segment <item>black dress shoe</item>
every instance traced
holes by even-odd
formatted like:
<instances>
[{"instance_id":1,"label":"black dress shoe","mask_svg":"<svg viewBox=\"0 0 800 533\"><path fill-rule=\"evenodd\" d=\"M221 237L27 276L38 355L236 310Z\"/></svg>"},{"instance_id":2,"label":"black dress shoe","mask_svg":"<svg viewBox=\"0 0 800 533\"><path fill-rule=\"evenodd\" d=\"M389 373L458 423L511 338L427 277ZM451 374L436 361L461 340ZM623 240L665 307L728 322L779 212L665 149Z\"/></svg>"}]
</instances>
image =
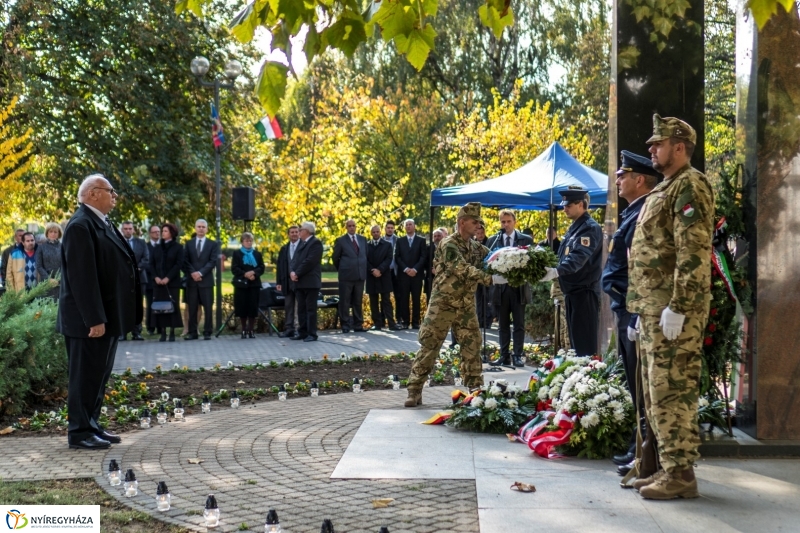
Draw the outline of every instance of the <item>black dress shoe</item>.
<instances>
[{"instance_id":1,"label":"black dress shoe","mask_svg":"<svg viewBox=\"0 0 800 533\"><path fill-rule=\"evenodd\" d=\"M619 465L617 469L617 471L620 476L624 476L626 475L633 469L634 465L634 460L629 463L624 465Z\"/></svg>"},{"instance_id":2,"label":"black dress shoe","mask_svg":"<svg viewBox=\"0 0 800 533\"><path fill-rule=\"evenodd\" d=\"M118 337L118 341L126 341L127 339L127 335L121 335Z\"/></svg>"},{"instance_id":3,"label":"black dress shoe","mask_svg":"<svg viewBox=\"0 0 800 533\"><path fill-rule=\"evenodd\" d=\"M113 444L121 443L122 440L120 436L106 431L102 431L98 433L97 432L96 436L101 439Z\"/></svg>"},{"instance_id":4,"label":"black dress shoe","mask_svg":"<svg viewBox=\"0 0 800 533\"><path fill-rule=\"evenodd\" d=\"M403 325L401 324L396 324L392 326L391 327L390 329L398 331L405 329Z\"/></svg>"},{"instance_id":5,"label":"black dress shoe","mask_svg":"<svg viewBox=\"0 0 800 533\"><path fill-rule=\"evenodd\" d=\"M420 325L418 324L413 324L411 328L412 329L418 330L420 327Z\"/></svg>"},{"instance_id":6,"label":"black dress shoe","mask_svg":"<svg viewBox=\"0 0 800 533\"><path fill-rule=\"evenodd\" d=\"M381 327L377 326L373 326L368 329L371 331L381 331L382 329Z\"/></svg>"},{"instance_id":7,"label":"black dress shoe","mask_svg":"<svg viewBox=\"0 0 800 533\"><path fill-rule=\"evenodd\" d=\"M342 333L349 333L350 331L350 329L343 328L342 331Z\"/></svg>"},{"instance_id":8,"label":"black dress shoe","mask_svg":"<svg viewBox=\"0 0 800 533\"><path fill-rule=\"evenodd\" d=\"M356 328L352 331L357 332L365 332L365 329L363 328Z\"/></svg>"},{"instance_id":9,"label":"black dress shoe","mask_svg":"<svg viewBox=\"0 0 800 533\"><path fill-rule=\"evenodd\" d=\"M248 337L251 339L255 339L256 337L255 333L252 330L248 332Z\"/></svg>"},{"instance_id":10,"label":"black dress shoe","mask_svg":"<svg viewBox=\"0 0 800 533\"><path fill-rule=\"evenodd\" d=\"M281 338L290 338L294 336L296 332L292 331L284 331L286 332L282 332L277 335Z\"/></svg>"},{"instance_id":11,"label":"black dress shoe","mask_svg":"<svg viewBox=\"0 0 800 533\"><path fill-rule=\"evenodd\" d=\"M304 342L311 342L316 341L318 340L317 336L312 336L310 335L303 339Z\"/></svg>"},{"instance_id":12,"label":"black dress shoe","mask_svg":"<svg viewBox=\"0 0 800 533\"><path fill-rule=\"evenodd\" d=\"M211 340L211 335L209 334L204 334L203 339L204 340ZM253 338L252 336L251 338Z\"/></svg>"},{"instance_id":13,"label":"black dress shoe","mask_svg":"<svg viewBox=\"0 0 800 533\"><path fill-rule=\"evenodd\" d=\"M192 340L196 340L199 338L198 334L190 334L184 337L185 338L183 339L187 341Z\"/></svg>"},{"instance_id":14,"label":"black dress shoe","mask_svg":"<svg viewBox=\"0 0 800 533\"><path fill-rule=\"evenodd\" d=\"M161 333L159 340L159 342L165 342L166 340L166 333Z\"/></svg>"},{"instance_id":15,"label":"black dress shoe","mask_svg":"<svg viewBox=\"0 0 800 533\"><path fill-rule=\"evenodd\" d=\"M295 335L291 337L290 336L290 340L296 340L294 341L304 340L304 338L299 335Z\"/></svg>"},{"instance_id":16,"label":"black dress shoe","mask_svg":"<svg viewBox=\"0 0 800 533\"><path fill-rule=\"evenodd\" d=\"M489 363L490 365L495 367L500 366L511 366L511 362L510 358L506 357L502 357L497 360Z\"/></svg>"},{"instance_id":17,"label":"black dress shoe","mask_svg":"<svg viewBox=\"0 0 800 533\"><path fill-rule=\"evenodd\" d=\"M94 435L79 442L69 444L69 449L87 449L91 450L98 449L106 449L110 447L111 443L108 441L100 438Z\"/></svg>"},{"instance_id":18,"label":"black dress shoe","mask_svg":"<svg viewBox=\"0 0 800 533\"><path fill-rule=\"evenodd\" d=\"M144 338L139 334L133 334L131 340L134 341L144 341Z\"/></svg>"},{"instance_id":19,"label":"black dress shoe","mask_svg":"<svg viewBox=\"0 0 800 533\"><path fill-rule=\"evenodd\" d=\"M629 452L622 455L617 455L612 457L612 462L620 466L627 465L635 459L635 452Z\"/></svg>"},{"instance_id":20,"label":"black dress shoe","mask_svg":"<svg viewBox=\"0 0 800 533\"><path fill-rule=\"evenodd\" d=\"M524 367L524 364L520 356L512 356L513 366L516 367Z\"/></svg>"}]
</instances>

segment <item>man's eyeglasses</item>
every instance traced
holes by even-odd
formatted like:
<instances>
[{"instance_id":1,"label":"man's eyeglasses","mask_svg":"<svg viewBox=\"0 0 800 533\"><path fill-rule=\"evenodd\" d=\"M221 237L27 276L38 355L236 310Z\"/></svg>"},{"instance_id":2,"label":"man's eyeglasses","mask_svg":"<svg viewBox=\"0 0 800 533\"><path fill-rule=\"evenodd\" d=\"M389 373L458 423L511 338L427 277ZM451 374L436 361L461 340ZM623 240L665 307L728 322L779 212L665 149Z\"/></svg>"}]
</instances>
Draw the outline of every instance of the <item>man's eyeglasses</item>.
<instances>
[{"instance_id":1,"label":"man's eyeglasses","mask_svg":"<svg viewBox=\"0 0 800 533\"><path fill-rule=\"evenodd\" d=\"M118 193L115 189L111 188L96 187L93 189L97 190L96 189L108 191L111 195L118 195Z\"/></svg>"}]
</instances>

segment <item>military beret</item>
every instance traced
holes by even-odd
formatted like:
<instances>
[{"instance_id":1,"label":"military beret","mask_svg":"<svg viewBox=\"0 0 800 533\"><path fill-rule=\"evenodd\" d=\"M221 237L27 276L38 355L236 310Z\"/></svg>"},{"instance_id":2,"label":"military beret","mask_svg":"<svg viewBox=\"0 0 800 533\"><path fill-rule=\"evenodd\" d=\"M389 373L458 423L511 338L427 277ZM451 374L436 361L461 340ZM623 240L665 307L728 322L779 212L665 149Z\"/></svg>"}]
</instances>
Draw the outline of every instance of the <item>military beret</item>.
<instances>
[{"instance_id":1,"label":"military beret","mask_svg":"<svg viewBox=\"0 0 800 533\"><path fill-rule=\"evenodd\" d=\"M562 201L559 205L563 206L567 205L571 203L579 202L585 199L588 192L587 190L580 187L570 186L570 188L563 190L557 191L562 197Z\"/></svg>"},{"instance_id":2,"label":"military beret","mask_svg":"<svg viewBox=\"0 0 800 533\"><path fill-rule=\"evenodd\" d=\"M663 175L653 168L651 159L633 153L626 150L621 150L621 161L619 169L616 173L617 177L627 172L632 172L637 174L650 175L656 177L660 182L663 177Z\"/></svg>"},{"instance_id":3,"label":"military beret","mask_svg":"<svg viewBox=\"0 0 800 533\"><path fill-rule=\"evenodd\" d=\"M661 118L659 114L653 114L653 134L646 142L649 144L666 140L672 137L690 142L696 145L696 132L689 124L684 121L674 117Z\"/></svg>"},{"instance_id":4,"label":"military beret","mask_svg":"<svg viewBox=\"0 0 800 533\"><path fill-rule=\"evenodd\" d=\"M460 209L457 215L457 219L464 217L469 217L473 218L477 220L479 224L483 225L485 224L480 214L481 208L481 204L478 202L469 202Z\"/></svg>"}]
</instances>

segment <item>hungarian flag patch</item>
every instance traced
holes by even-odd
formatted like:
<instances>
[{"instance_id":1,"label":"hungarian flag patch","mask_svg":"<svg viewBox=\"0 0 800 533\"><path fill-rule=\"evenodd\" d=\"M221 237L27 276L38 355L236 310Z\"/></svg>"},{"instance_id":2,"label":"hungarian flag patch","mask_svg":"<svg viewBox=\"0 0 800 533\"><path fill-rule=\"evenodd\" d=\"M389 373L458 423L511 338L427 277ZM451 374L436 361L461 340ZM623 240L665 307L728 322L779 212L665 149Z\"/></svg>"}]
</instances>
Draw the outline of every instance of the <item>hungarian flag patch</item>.
<instances>
[{"instance_id":1,"label":"hungarian flag patch","mask_svg":"<svg viewBox=\"0 0 800 533\"><path fill-rule=\"evenodd\" d=\"M691 204L686 204L682 209L682 213L686 218L690 218L695 214L695 210Z\"/></svg>"}]
</instances>

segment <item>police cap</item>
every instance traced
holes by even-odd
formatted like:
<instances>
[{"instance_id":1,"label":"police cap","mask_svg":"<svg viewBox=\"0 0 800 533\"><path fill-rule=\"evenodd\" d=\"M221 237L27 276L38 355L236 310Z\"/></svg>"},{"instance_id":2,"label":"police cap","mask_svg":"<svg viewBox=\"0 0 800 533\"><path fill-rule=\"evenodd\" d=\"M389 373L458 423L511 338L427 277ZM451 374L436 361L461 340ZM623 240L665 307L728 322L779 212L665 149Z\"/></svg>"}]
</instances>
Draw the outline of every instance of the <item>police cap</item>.
<instances>
[{"instance_id":1,"label":"police cap","mask_svg":"<svg viewBox=\"0 0 800 533\"><path fill-rule=\"evenodd\" d=\"M621 163L619 169L616 173L617 177L627 172L632 172L636 174L649 175L656 177L660 182L663 177L662 174L653 168L651 159L639 155L622 149L621 154Z\"/></svg>"},{"instance_id":2,"label":"police cap","mask_svg":"<svg viewBox=\"0 0 800 533\"><path fill-rule=\"evenodd\" d=\"M585 199L588 192L587 190L579 186L570 186L570 188L563 190L557 191L562 197L562 202L558 205L563 206L567 205L571 203L579 202Z\"/></svg>"}]
</instances>

